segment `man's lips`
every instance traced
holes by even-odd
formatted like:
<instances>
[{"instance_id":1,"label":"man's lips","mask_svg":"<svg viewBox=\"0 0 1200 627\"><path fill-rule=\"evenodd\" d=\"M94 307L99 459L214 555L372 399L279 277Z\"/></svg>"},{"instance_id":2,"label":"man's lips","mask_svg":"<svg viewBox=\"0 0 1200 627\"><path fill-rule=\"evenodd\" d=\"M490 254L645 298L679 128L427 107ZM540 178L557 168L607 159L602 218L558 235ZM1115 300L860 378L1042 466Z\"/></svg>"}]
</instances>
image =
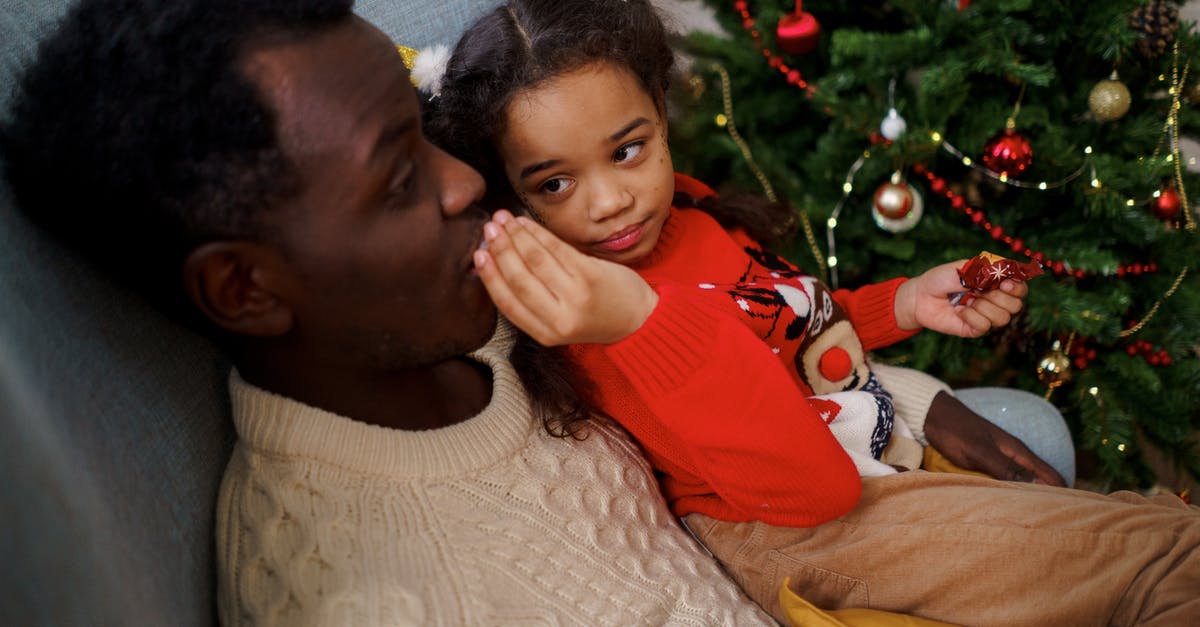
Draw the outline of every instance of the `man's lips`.
<instances>
[{"instance_id":1,"label":"man's lips","mask_svg":"<svg viewBox=\"0 0 1200 627\"><path fill-rule=\"evenodd\" d=\"M645 232L645 223L643 222L624 228L598 243L599 247L612 252L618 252L626 250L634 246L640 242Z\"/></svg>"}]
</instances>

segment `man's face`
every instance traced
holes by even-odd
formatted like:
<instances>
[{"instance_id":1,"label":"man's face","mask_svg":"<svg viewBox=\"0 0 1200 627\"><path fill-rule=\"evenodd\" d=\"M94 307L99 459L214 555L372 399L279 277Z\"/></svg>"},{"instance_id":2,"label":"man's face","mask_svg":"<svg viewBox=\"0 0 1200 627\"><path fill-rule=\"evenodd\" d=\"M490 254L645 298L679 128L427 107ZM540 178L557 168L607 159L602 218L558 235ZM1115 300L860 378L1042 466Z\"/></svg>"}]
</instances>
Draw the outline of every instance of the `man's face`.
<instances>
[{"instance_id":1,"label":"man's face","mask_svg":"<svg viewBox=\"0 0 1200 627\"><path fill-rule=\"evenodd\" d=\"M244 67L276 111L281 146L301 174L302 194L276 214L272 225L288 267L281 295L294 311L294 336L330 366L367 371L428 365L479 347L493 332L496 312L473 268L472 253L478 246L486 214L475 204L484 192L483 179L471 168L430 144L421 133L419 103L401 59L385 34L356 18L318 35L251 48L246 54Z\"/></svg>"}]
</instances>

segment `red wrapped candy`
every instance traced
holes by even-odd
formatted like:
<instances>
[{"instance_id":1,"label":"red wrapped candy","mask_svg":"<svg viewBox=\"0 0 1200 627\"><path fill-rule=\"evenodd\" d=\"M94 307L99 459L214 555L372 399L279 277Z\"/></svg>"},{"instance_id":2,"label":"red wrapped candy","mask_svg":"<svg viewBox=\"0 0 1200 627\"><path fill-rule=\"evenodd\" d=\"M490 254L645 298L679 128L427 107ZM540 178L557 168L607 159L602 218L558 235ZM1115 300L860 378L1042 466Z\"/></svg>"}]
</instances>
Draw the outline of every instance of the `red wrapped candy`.
<instances>
[{"instance_id":1,"label":"red wrapped candy","mask_svg":"<svg viewBox=\"0 0 1200 627\"><path fill-rule=\"evenodd\" d=\"M966 290L951 295L951 305L966 304L977 295L996 288L1006 279L1022 281L1041 275L1044 271L1037 262L1031 261L1023 263L984 251L971 259L958 271L960 282Z\"/></svg>"}]
</instances>

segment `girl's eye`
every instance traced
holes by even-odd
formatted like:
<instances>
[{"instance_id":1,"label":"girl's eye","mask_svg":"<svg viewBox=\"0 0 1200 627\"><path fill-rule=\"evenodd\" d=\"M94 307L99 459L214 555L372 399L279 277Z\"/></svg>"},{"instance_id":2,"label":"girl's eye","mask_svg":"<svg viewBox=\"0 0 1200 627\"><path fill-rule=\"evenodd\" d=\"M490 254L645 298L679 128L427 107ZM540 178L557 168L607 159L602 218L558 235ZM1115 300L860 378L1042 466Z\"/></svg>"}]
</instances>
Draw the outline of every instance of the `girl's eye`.
<instances>
[{"instance_id":1,"label":"girl's eye","mask_svg":"<svg viewBox=\"0 0 1200 627\"><path fill-rule=\"evenodd\" d=\"M548 180L542 183L538 191L551 194L558 194L567 190L572 185L568 179L560 177L556 177Z\"/></svg>"},{"instance_id":2,"label":"girl's eye","mask_svg":"<svg viewBox=\"0 0 1200 627\"><path fill-rule=\"evenodd\" d=\"M630 161L637 157L644 148L645 142L641 140L620 146L615 152L613 157L616 162L621 163Z\"/></svg>"}]
</instances>

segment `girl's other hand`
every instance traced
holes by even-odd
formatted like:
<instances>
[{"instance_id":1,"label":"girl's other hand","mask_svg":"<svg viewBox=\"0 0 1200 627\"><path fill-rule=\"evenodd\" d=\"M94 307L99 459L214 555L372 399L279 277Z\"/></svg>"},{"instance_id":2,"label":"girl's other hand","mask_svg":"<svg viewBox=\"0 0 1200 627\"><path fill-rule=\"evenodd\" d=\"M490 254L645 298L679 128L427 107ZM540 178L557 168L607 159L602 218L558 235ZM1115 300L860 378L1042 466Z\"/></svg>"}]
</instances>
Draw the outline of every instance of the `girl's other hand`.
<instances>
[{"instance_id":1,"label":"girl's other hand","mask_svg":"<svg viewBox=\"0 0 1200 627\"><path fill-rule=\"evenodd\" d=\"M548 346L582 343L612 343L623 339L640 328L658 303L658 295L636 272L624 266L583 254L528 218L513 216L504 209L496 212L483 229L487 248L476 251L474 258L476 268L498 309L512 322L542 344Z\"/></svg>"}]
</instances>

